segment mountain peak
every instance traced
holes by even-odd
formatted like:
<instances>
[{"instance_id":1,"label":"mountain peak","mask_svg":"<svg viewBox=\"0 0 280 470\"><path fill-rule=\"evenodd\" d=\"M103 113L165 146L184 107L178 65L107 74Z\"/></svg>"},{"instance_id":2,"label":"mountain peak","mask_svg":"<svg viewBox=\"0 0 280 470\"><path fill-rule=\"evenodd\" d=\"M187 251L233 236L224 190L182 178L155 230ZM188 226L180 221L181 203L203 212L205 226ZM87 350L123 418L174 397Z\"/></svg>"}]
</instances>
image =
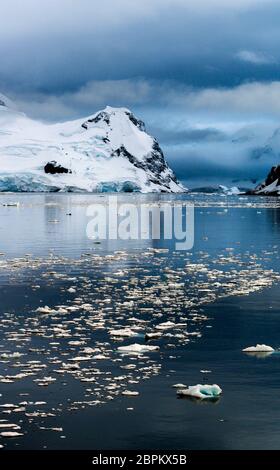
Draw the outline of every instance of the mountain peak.
<instances>
[{"instance_id":1,"label":"mountain peak","mask_svg":"<svg viewBox=\"0 0 280 470\"><path fill-rule=\"evenodd\" d=\"M108 106L84 120L78 120L49 125L32 120L21 114L12 112L0 112L2 118L0 122L1 131L0 148L1 165L0 178L0 191L78 191L101 192L131 191L150 192L181 192L185 190L177 180L174 174L167 164L158 142L146 132L144 122L138 118L128 108L116 108ZM1 96L2 108L8 110L9 100Z\"/></svg>"},{"instance_id":2,"label":"mountain peak","mask_svg":"<svg viewBox=\"0 0 280 470\"><path fill-rule=\"evenodd\" d=\"M110 114L123 113L131 113L131 112L128 108L122 107L113 107L108 105L104 108L104 112L105 111Z\"/></svg>"},{"instance_id":3,"label":"mountain peak","mask_svg":"<svg viewBox=\"0 0 280 470\"><path fill-rule=\"evenodd\" d=\"M116 107L106 106L104 109L99 111L82 123L82 127L86 129L95 125L102 122L108 125L108 126L117 121L120 123L123 122L122 126L129 123L129 121L141 131L144 132L146 131L144 122L135 116L128 108L120 107Z\"/></svg>"}]
</instances>

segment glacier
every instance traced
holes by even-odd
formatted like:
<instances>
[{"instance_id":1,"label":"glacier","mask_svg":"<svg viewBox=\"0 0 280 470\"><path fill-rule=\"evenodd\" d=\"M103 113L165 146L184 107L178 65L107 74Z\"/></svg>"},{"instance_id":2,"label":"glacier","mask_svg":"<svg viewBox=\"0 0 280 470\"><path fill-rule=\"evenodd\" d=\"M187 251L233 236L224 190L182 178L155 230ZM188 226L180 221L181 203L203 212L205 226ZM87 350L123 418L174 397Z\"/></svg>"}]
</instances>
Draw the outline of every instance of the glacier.
<instances>
[{"instance_id":1,"label":"glacier","mask_svg":"<svg viewBox=\"0 0 280 470\"><path fill-rule=\"evenodd\" d=\"M25 192L55 192L59 191L72 192L182 192L186 191L167 164L165 158L157 140L147 133L144 122L139 119L127 108L114 108L109 106L89 117L61 123L49 124L33 120L18 110L8 98L0 94L0 191Z\"/></svg>"}]
</instances>

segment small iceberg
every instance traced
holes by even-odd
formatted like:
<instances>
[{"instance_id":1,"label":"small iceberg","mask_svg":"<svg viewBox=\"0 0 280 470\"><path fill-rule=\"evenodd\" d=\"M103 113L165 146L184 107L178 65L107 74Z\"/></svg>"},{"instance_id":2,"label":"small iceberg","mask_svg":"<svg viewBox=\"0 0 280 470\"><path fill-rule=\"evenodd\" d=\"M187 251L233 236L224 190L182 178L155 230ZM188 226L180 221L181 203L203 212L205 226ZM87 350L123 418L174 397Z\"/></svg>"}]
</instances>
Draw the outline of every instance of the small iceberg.
<instances>
[{"instance_id":1,"label":"small iceberg","mask_svg":"<svg viewBox=\"0 0 280 470\"><path fill-rule=\"evenodd\" d=\"M135 343L127 346L122 346L117 348L119 352L124 353L140 354L142 353L158 351L160 349L159 346L155 346L143 345Z\"/></svg>"},{"instance_id":2,"label":"small iceberg","mask_svg":"<svg viewBox=\"0 0 280 470\"><path fill-rule=\"evenodd\" d=\"M214 399L218 398L221 394L222 393L222 389L216 384L212 385L205 385L198 384L194 386L190 386L187 388L178 390L177 393L178 396L185 396L192 397L200 399Z\"/></svg>"},{"instance_id":3,"label":"small iceberg","mask_svg":"<svg viewBox=\"0 0 280 470\"><path fill-rule=\"evenodd\" d=\"M273 347L263 344L258 344L255 346L251 346L243 349L242 351L248 353L259 353L257 352L267 353L267 352L271 353L275 351Z\"/></svg>"}]
</instances>

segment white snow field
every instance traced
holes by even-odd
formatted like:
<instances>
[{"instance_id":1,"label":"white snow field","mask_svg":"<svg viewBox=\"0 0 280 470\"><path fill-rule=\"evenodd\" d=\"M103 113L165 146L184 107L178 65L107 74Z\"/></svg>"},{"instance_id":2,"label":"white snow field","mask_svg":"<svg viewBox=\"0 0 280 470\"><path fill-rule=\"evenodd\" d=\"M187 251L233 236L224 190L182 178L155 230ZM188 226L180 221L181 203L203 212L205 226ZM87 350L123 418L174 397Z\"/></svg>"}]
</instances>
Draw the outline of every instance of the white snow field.
<instances>
[{"instance_id":1,"label":"white snow field","mask_svg":"<svg viewBox=\"0 0 280 470\"><path fill-rule=\"evenodd\" d=\"M74 191L97 192L135 191L146 192L182 192L186 189L178 182L174 174L167 164L157 141L146 132L144 123L133 115L128 109L107 107L88 118L55 124L47 124L33 120L17 110L13 103L0 93L0 191Z\"/></svg>"}]
</instances>

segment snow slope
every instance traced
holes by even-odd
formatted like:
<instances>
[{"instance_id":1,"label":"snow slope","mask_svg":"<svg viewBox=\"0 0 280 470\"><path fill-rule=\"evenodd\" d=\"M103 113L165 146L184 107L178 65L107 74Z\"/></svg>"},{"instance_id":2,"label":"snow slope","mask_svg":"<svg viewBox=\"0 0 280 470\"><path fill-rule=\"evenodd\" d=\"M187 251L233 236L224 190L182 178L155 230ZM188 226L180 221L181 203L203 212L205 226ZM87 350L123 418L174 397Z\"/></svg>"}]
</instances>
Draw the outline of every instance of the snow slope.
<instances>
[{"instance_id":1,"label":"snow slope","mask_svg":"<svg viewBox=\"0 0 280 470\"><path fill-rule=\"evenodd\" d=\"M128 109L107 107L89 118L56 124L46 124L32 120L22 113L18 112L13 104L0 93L0 191L82 191L95 192L118 191L165 192L181 192L185 190L167 164L157 141L146 133L144 123L135 117Z\"/></svg>"}]
</instances>

